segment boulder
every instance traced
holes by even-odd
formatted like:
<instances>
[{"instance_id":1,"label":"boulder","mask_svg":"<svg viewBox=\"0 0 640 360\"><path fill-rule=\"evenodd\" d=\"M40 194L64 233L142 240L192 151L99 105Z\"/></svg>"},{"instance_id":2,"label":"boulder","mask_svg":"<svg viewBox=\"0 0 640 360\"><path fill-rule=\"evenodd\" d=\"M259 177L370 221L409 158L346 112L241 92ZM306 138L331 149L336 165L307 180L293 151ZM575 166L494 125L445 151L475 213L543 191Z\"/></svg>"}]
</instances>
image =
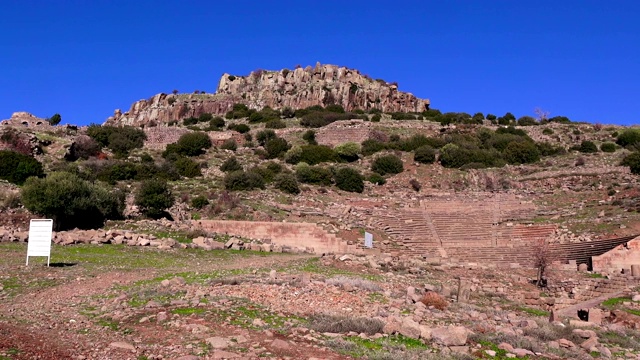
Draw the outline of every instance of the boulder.
<instances>
[{"instance_id":1,"label":"boulder","mask_svg":"<svg viewBox=\"0 0 640 360\"><path fill-rule=\"evenodd\" d=\"M433 341L441 345L450 346L460 346L465 345L467 341L468 331L465 327L459 326L449 326L445 327L440 327L432 329L431 333L431 337Z\"/></svg>"},{"instance_id":2,"label":"boulder","mask_svg":"<svg viewBox=\"0 0 640 360\"><path fill-rule=\"evenodd\" d=\"M402 321L399 331L400 334L407 337L415 339L419 339L421 335L421 331L420 324L416 322L410 317L405 317Z\"/></svg>"}]
</instances>

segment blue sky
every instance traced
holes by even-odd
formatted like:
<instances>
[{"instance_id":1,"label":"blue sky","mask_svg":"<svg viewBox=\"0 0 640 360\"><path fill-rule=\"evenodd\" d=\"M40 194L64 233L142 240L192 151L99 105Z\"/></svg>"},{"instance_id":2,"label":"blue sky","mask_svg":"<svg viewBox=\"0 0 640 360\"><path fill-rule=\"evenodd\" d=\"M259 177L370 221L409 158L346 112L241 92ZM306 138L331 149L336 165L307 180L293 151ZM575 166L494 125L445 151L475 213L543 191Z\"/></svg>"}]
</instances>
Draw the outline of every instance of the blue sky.
<instances>
[{"instance_id":1,"label":"blue sky","mask_svg":"<svg viewBox=\"0 0 640 360\"><path fill-rule=\"evenodd\" d=\"M0 25L0 119L8 118L15 111L27 111L44 118L60 112L64 123L82 124L101 123L117 108L128 110L133 102L161 92L203 90L213 93L222 72L244 75L258 68L274 70L319 62L356 68L374 78L399 82L400 89L431 100L432 108L457 112L532 115L535 107L576 120L609 124L639 124L640 116L640 1L613 1L571 0L539 1L512 0L498 1L275 1L154 1L86 0L64 1L3 0Z\"/></svg>"}]
</instances>

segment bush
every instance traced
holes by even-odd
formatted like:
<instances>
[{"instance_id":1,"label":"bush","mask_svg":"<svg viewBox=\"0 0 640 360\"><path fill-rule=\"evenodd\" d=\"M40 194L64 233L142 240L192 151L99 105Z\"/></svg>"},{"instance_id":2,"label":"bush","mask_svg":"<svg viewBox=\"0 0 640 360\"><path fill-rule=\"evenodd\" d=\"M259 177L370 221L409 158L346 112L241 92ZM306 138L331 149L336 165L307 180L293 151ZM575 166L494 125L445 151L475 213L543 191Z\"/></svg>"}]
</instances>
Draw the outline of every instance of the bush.
<instances>
[{"instance_id":1,"label":"bush","mask_svg":"<svg viewBox=\"0 0 640 360\"><path fill-rule=\"evenodd\" d=\"M252 190L257 188L264 189L264 179L258 174L254 172L234 171L227 174L224 179L225 190L235 191Z\"/></svg>"},{"instance_id":2,"label":"bush","mask_svg":"<svg viewBox=\"0 0 640 360\"><path fill-rule=\"evenodd\" d=\"M443 147L440 151L440 162L442 166L450 168L460 168L467 164L478 163L485 167L501 166L504 165L504 161L496 150L488 150L473 148L470 149L451 143Z\"/></svg>"},{"instance_id":3,"label":"bush","mask_svg":"<svg viewBox=\"0 0 640 360\"><path fill-rule=\"evenodd\" d=\"M302 139L305 140L310 145L317 145L317 143L315 137L315 131L313 130L308 130L303 134Z\"/></svg>"},{"instance_id":4,"label":"bush","mask_svg":"<svg viewBox=\"0 0 640 360\"><path fill-rule=\"evenodd\" d=\"M429 291L419 300L427 307L433 306L437 309L442 311L447 308L449 304L446 299L435 292Z\"/></svg>"},{"instance_id":5,"label":"bush","mask_svg":"<svg viewBox=\"0 0 640 360\"><path fill-rule=\"evenodd\" d=\"M606 142L602 144L601 143L600 150L603 152L612 153L616 151L616 146L614 143L610 142Z\"/></svg>"},{"instance_id":6,"label":"bush","mask_svg":"<svg viewBox=\"0 0 640 360\"><path fill-rule=\"evenodd\" d=\"M332 172L328 169L318 166L310 166L305 163L299 163L296 167L295 173L296 177L300 182L309 184L324 185L331 185L333 176Z\"/></svg>"},{"instance_id":7,"label":"bush","mask_svg":"<svg viewBox=\"0 0 640 360\"><path fill-rule=\"evenodd\" d=\"M360 145L354 142L346 142L335 147L334 152L343 160L348 162L352 162L358 160L361 149Z\"/></svg>"},{"instance_id":8,"label":"bush","mask_svg":"<svg viewBox=\"0 0 640 360\"><path fill-rule=\"evenodd\" d=\"M511 164L518 164L533 163L539 161L540 155L537 147L534 143L528 142L523 142L516 141L509 143L504 151L504 156L506 161Z\"/></svg>"},{"instance_id":9,"label":"bush","mask_svg":"<svg viewBox=\"0 0 640 360\"><path fill-rule=\"evenodd\" d=\"M596 145L592 141L588 141L584 140L586 141L582 141L579 147L579 151L583 153L594 153L598 152L598 149Z\"/></svg>"},{"instance_id":10,"label":"bush","mask_svg":"<svg viewBox=\"0 0 640 360\"><path fill-rule=\"evenodd\" d=\"M281 173L276 176L274 182L275 188L289 194L296 194L296 195L300 193L300 189L298 185L298 181L294 175L289 173Z\"/></svg>"},{"instance_id":11,"label":"bush","mask_svg":"<svg viewBox=\"0 0 640 360\"><path fill-rule=\"evenodd\" d=\"M166 181L159 179L150 179L142 182L139 187L135 195L135 204L140 207L142 213L151 218L160 218L166 215L165 210L173 206L175 200Z\"/></svg>"},{"instance_id":12,"label":"bush","mask_svg":"<svg viewBox=\"0 0 640 360\"><path fill-rule=\"evenodd\" d=\"M199 164L191 159L186 157L182 157L174 162L174 166L179 175L184 177L191 178L199 176L202 176L201 170Z\"/></svg>"},{"instance_id":13,"label":"bush","mask_svg":"<svg viewBox=\"0 0 640 360\"><path fill-rule=\"evenodd\" d=\"M640 129L627 129L618 135L616 142L619 145L623 147L632 146L636 145L640 143Z\"/></svg>"},{"instance_id":14,"label":"bush","mask_svg":"<svg viewBox=\"0 0 640 360\"><path fill-rule=\"evenodd\" d=\"M65 160L70 161L75 161L79 159L83 159L86 160L91 157L96 156L101 152L101 146L93 138L86 136L82 135L77 137L70 147L68 151L65 155Z\"/></svg>"},{"instance_id":15,"label":"bush","mask_svg":"<svg viewBox=\"0 0 640 360\"><path fill-rule=\"evenodd\" d=\"M227 127L228 130L231 130L236 131L243 134L246 133L247 133L250 131L250 127L248 125L244 124L229 124Z\"/></svg>"},{"instance_id":16,"label":"bush","mask_svg":"<svg viewBox=\"0 0 640 360\"><path fill-rule=\"evenodd\" d=\"M279 129L286 128L286 126L285 122L279 119L271 119L265 123L265 128L270 129Z\"/></svg>"},{"instance_id":17,"label":"bush","mask_svg":"<svg viewBox=\"0 0 640 360\"><path fill-rule=\"evenodd\" d=\"M222 117L216 116L218 117L215 117L209 121L209 126L212 128L221 128L225 126L225 121Z\"/></svg>"},{"instance_id":18,"label":"bush","mask_svg":"<svg viewBox=\"0 0 640 360\"><path fill-rule=\"evenodd\" d=\"M278 137L276 137L267 141L264 147L267 154L267 159L273 159L278 157L289 149L289 145L286 140Z\"/></svg>"},{"instance_id":19,"label":"bush","mask_svg":"<svg viewBox=\"0 0 640 360\"><path fill-rule=\"evenodd\" d=\"M338 154L334 150L327 146L323 145L305 145L301 147L301 152L299 161L304 162L310 165L315 165L324 162L335 162L339 160Z\"/></svg>"},{"instance_id":20,"label":"bush","mask_svg":"<svg viewBox=\"0 0 640 360\"><path fill-rule=\"evenodd\" d=\"M231 172L235 171L242 170L242 166L241 165L238 161L234 155L223 162L220 167L220 170L224 172Z\"/></svg>"},{"instance_id":21,"label":"bush","mask_svg":"<svg viewBox=\"0 0 640 360\"><path fill-rule=\"evenodd\" d=\"M18 185L22 185L28 178L33 176L38 177L43 177L44 175L42 164L33 157L9 150L0 150L0 179L3 179Z\"/></svg>"},{"instance_id":22,"label":"bush","mask_svg":"<svg viewBox=\"0 0 640 360\"><path fill-rule=\"evenodd\" d=\"M81 179L77 175L65 172L53 172L43 179L32 177L25 182L21 194L22 202L27 209L34 213L54 219L54 227L56 231L76 228L87 229L101 227L106 219L121 219L124 208L124 194L117 191L110 192L102 187Z\"/></svg>"},{"instance_id":23,"label":"bush","mask_svg":"<svg viewBox=\"0 0 640 360\"><path fill-rule=\"evenodd\" d=\"M136 148L142 148L146 139L146 135L142 129L129 126L118 127L112 126L103 126L92 124L87 128L87 134L102 146L111 149L117 156L122 157L127 156L130 151Z\"/></svg>"},{"instance_id":24,"label":"bush","mask_svg":"<svg viewBox=\"0 0 640 360\"><path fill-rule=\"evenodd\" d=\"M543 128L542 134L547 135L551 135L555 132L550 128L545 128L544 130Z\"/></svg>"},{"instance_id":25,"label":"bush","mask_svg":"<svg viewBox=\"0 0 640 360\"><path fill-rule=\"evenodd\" d=\"M209 203L208 199L206 197L202 196L197 196L191 199L191 206L196 209L201 209L208 205Z\"/></svg>"},{"instance_id":26,"label":"bush","mask_svg":"<svg viewBox=\"0 0 640 360\"><path fill-rule=\"evenodd\" d=\"M236 139L230 138L228 139L226 139L220 147L220 149L234 151L238 150L237 149L237 144L235 140Z\"/></svg>"},{"instance_id":27,"label":"bush","mask_svg":"<svg viewBox=\"0 0 640 360\"><path fill-rule=\"evenodd\" d=\"M427 145L425 145L416 149L414 153L414 161L419 163L428 164L434 163L436 159L436 151L431 147Z\"/></svg>"},{"instance_id":28,"label":"bush","mask_svg":"<svg viewBox=\"0 0 640 360\"><path fill-rule=\"evenodd\" d=\"M538 149L541 156L551 156L562 155L566 153L566 149L563 147L559 146L555 146L547 142L543 142L541 143L537 143L536 145Z\"/></svg>"},{"instance_id":29,"label":"bush","mask_svg":"<svg viewBox=\"0 0 640 360\"><path fill-rule=\"evenodd\" d=\"M362 193L364 189L364 183L363 178L359 171L349 167L345 167L338 169L335 175L335 180L336 186L340 189L345 191L352 192Z\"/></svg>"},{"instance_id":30,"label":"bush","mask_svg":"<svg viewBox=\"0 0 640 360\"><path fill-rule=\"evenodd\" d=\"M180 137L177 143L178 149L178 153L187 156L197 156L204 153L206 149L211 149L212 143L209 137L206 133L202 132L185 133Z\"/></svg>"},{"instance_id":31,"label":"bush","mask_svg":"<svg viewBox=\"0 0 640 360\"><path fill-rule=\"evenodd\" d=\"M383 185L387 182L386 181L380 174L376 173L373 173L369 176L368 181L371 183L378 185Z\"/></svg>"},{"instance_id":32,"label":"bush","mask_svg":"<svg viewBox=\"0 0 640 360\"><path fill-rule=\"evenodd\" d=\"M520 126L531 126L538 125L538 123L535 118L534 118L530 116L522 116L517 120L517 124Z\"/></svg>"},{"instance_id":33,"label":"bush","mask_svg":"<svg viewBox=\"0 0 640 360\"><path fill-rule=\"evenodd\" d=\"M286 163L292 164L296 164L300 162L300 159L302 154L302 150L301 146L294 146L290 149L289 149L285 155L284 159Z\"/></svg>"},{"instance_id":34,"label":"bush","mask_svg":"<svg viewBox=\"0 0 640 360\"><path fill-rule=\"evenodd\" d=\"M381 120L381 116L380 114L376 114L371 117L371 122L380 122Z\"/></svg>"},{"instance_id":35,"label":"bush","mask_svg":"<svg viewBox=\"0 0 640 360\"><path fill-rule=\"evenodd\" d=\"M368 139L364 141L363 141L361 145L361 152L364 156L368 156L374 154L387 148L386 144L380 141L373 139Z\"/></svg>"},{"instance_id":36,"label":"bush","mask_svg":"<svg viewBox=\"0 0 640 360\"><path fill-rule=\"evenodd\" d=\"M265 146L268 141L277 137L276 133L272 130L268 129L267 130L263 130L259 131L256 135L256 139L259 145L264 146Z\"/></svg>"},{"instance_id":37,"label":"bush","mask_svg":"<svg viewBox=\"0 0 640 360\"><path fill-rule=\"evenodd\" d=\"M636 151L624 157L621 163L622 166L629 166L631 173L638 175L640 174L640 151Z\"/></svg>"},{"instance_id":38,"label":"bush","mask_svg":"<svg viewBox=\"0 0 640 360\"><path fill-rule=\"evenodd\" d=\"M371 167L372 171L381 175L392 174L397 174L403 172L403 164L401 159L394 155L384 155L375 159Z\"/></svg>"}]
</instances>

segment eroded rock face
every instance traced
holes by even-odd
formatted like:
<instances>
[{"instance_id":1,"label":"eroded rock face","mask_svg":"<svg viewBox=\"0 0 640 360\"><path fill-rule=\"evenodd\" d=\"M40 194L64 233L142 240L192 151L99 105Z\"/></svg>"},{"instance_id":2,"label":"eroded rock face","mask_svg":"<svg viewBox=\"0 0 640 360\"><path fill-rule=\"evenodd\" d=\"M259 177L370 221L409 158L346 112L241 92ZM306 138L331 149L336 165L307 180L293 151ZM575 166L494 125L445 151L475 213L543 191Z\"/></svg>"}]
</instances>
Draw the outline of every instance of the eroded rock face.
<instances>
[{"instance_id":1,"label":"eroded rock face","mask_svg":"<svg viewBox=\"0 0 640 360\"><path fill-rule=\"evenodd\" d=\"M192 116L196 117L203 113L209 113L221 115L232 109L233 104L242 103L254 109L261 109L266 106L276 109L287 107L295 109L318 105L324 106L333 104L340 105L347 111L358 109L379 109L385 112L421 112L428 108L430 100L420 99L409 93L398 91L397 85L380 80L374 80L356 70L334 65L322 65L318 63L315 67L299 68L292 70L271 71L257 70L246 76L222 75L215 94L159 94L147 100L141 100L133 104L128 113L117 110L105 123L112 125L158 125Z\"/></svg>"}]
</instances>

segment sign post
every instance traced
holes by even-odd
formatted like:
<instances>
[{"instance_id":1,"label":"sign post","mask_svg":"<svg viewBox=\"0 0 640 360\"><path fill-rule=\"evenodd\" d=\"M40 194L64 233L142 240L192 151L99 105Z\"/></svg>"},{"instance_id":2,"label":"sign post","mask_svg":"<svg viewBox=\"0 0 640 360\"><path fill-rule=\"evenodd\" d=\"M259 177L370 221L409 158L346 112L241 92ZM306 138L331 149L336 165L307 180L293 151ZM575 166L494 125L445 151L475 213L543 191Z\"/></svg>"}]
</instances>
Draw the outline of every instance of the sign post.
<instances>
[{"instance_id":1,"label":"sign post","mask_svg":"<svg viewBox=\"0 0 640 360\"><path fill-rule=\"evenodd\" d=\"M365 233L365 237L364 246L367 248L372 248L373 246L373 234L366 232Z\"/></svg>"},{"instance_id":2,"label":"sign post","mask_svg":"<svg viewBox=\"0 0 640 360\"><path fill-rule=\"evenodd\" d=\"M30 222L26 265L28 266L29 258L31 256L47 256L47 267L50 263L50 258L52 234L53 220L51 219L31 219Z\"/></svg>"}]
</instances>

